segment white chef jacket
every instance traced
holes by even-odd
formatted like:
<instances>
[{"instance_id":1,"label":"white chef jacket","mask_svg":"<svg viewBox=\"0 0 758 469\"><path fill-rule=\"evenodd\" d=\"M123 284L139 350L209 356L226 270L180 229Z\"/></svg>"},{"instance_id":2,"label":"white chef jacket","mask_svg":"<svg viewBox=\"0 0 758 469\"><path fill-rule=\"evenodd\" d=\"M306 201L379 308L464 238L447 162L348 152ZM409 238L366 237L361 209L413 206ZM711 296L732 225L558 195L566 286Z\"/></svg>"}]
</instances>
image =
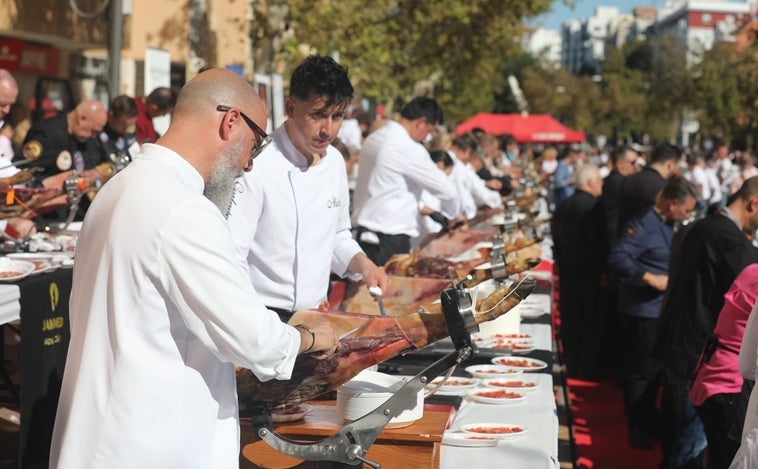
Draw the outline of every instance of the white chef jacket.
<instances>
[{"instance_id":1,"label":"white chef jacket","mask_svg":"<svg viewBox=\"0 0 758 469\"><path fill-rule=\"evenodd\" d=\"M338 138L351 150L360 150L362 142L362 132L358 120L354 118L349 119L344 119L337 134Z\"/></svg>"},{"instance_id":2,"label":"white chef jacket","mask_svg":"<svg viewBox=\"0 0 758 469\"><path fill-rule=\"evenodd\" d=\"M458 188L464 213L467 219L471 219L475 216L479 206L485 205L491 208L502 208L502 198L498 192L488 188L485 181L477 175L473 168L459 159L453 151L447 151L454 163L453 170L450 176Z\"/></svg>"},{"instance_id":3,"label":"white chef jacket","mask_svg":"<svg viewBox=\"0 0 758 469\"><path fill-rule=\"evenodd\" d=\"M421 194L419 202L418 221L418 227L419 233L418 237L413 238L410 240L411 248L417 247L424 243L429 236L439 233L442 229L442 225L431 219L428 215L423 215L420 210L425 206L439 212L440 206L439 199L430 195L425 189Z\"/></svg>"},{"instance_id":4,"label":"white chef jacket","mask_svg":"<svg viewBox=\"0 0 758 469\"><path fill-rule=\"evenodd\" d=\"M257 299L247 274L236 259L227 225L218 208L202 195L205 181L185 159L164 147L146 143L137 158L99 191L85 218L78 242L70 306L70 341L51 448L51 468L105 468L109 469L160 468L238 468L240 440L234 363L250 368L261 379L289 379L300 342L298 331L283 323Z\"/></svg>"},{"instance_id":5,"label":"white chef jacket","mask_svg":"<svg viewBox=\"0 0 758 469\"><path fill-rule=\"evenodd\" d=\"M405 234L412 238L418 236L418 205L422 190L426 190L433 196L440 200L440 211L448 218L455 218L462 213L461 203L455 185L432 161L427 150L419 143L414 141L403 127L395 121L388 121L379 129L369 135L365 141L362 150L358 178L354 194L353 224L374 231L387 234Z\"/></svg>"},{"instance_id":6,"label":"white chef jacket","mask_svg":"<svg viewBox=\"0 0 758 469\"><path fill-rule=\"evenodd\" d=\"M250 278L261 299L267 306L290 310L316 308L327 295L330 271L344 277L351 259L362 250L352 237L349 213L349 192L344 158L336 148L329 146L325 155L316 165L309 167L306 159L294 146L288 136L286 128L283 124L273 134L273 143L254 161L254 170L245 174L236 194L229 221L238 258L249 264Z\"/></svg>"}]
</instances>

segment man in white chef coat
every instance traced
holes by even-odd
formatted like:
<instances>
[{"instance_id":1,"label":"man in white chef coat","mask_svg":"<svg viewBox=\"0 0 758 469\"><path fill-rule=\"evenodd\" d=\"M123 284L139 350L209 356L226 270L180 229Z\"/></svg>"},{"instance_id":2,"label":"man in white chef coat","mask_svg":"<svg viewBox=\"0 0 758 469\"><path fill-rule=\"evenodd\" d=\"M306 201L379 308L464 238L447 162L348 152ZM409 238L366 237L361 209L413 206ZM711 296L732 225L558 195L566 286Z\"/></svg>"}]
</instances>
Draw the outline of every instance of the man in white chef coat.
<instances>
[{"instance_id":1,"label":"man in white chef coat","mask_svg":"<svg viewBox=\"0 0 758 469\"><path fill-rule=\"evenodd\" d=\"M385 272L369 260L352 237L349 215L349 190L343 155L331 143L336 137L354 92L346 69L327 56L309 56L295 69L291 77L289 95L285 103L288 120L273 132L271 145L256 159L254 171L245 174L237 188L229 219L238 256L248 264L252 283L263 301L286 321L294 310L318 308L327 298L331 272L343 277L349 274L359 274L368 286L378 286L386 291L388 287L388 278Z\"/></svg>"},{"instance_id":2,"label":"man in white chef coat","mask_svg":"<svg viewBox=\"0 0 758 469\"><path fill-rule=\"evenodd\" d=\"M442 121L442 110L436 101L430 98L416 97L402 109L399 121L389 121L367 137L362 148L361 159L354 197L353 225L357 225L357 238L360 246L377 265L384 265L393 254L408 253L410 249L410 239L419 236L417 215L421 193L425 190L440 201L440 212L448 219L454 219L463 213L456 185L431 161L428 151L421 143Z\"/></svg>"},{"instance_id":3,"label":"man in white chef coat","mask_svg":"<svg viewBox=\"0 0 758 469\"><path fill-rule=\"evenodd\" d=\"M181 90L169 130L154 144L145 144L133 162L104 185L88 211L79 238L70 304L71 337L51 448L50 468L196 468L201 469L238 467L240 438L234 364L249 368L262 380L289 379L297 354L316 351L329 355L337 348L333 330L328 325L287 326L259 300L233 250L228 225L220 209L227 206L240 172L251 170L256 153L268 138L262 129L267 113L251 85L229 70L211 69L196 76Z\"/></svg>"},{"instance_id":4,"label":"man in white chef coat","mask_svg":"<svg viewBox=\"0 0 758 469\"><path fill-rule=\"evenodd\" d=\"M473 168L469 163L477 147L476 141L468 135L463 135L455 138L447 151L453 160L454 164L451 177L455 182L461 195L461 201L465 216L469 220L475 216L478 208L483 205L494 209L503 207L503 201L500 193L487 187L485 181L478 176Z\"/></svg>"}]
</instances>

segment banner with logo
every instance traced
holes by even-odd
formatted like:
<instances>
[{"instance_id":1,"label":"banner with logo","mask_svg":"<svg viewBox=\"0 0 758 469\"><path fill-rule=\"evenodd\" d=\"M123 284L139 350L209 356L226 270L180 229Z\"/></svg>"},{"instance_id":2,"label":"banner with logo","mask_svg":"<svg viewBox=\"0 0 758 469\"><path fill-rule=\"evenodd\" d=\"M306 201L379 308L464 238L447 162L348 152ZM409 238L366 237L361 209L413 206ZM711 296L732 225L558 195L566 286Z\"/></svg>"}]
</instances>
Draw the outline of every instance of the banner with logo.
<instances>
[{"instance_id":1,"label":"banner with logo","mask_svg":"<svg viewBox=\"0 0 758 469\"><path fill-rule=\"evenodd\" d=\"M27 278L19 281L21 314L21 373L20 408L21 422L19 440L19 459L21 468L36 467L47 467L50 445L69 341L69 299L72 283L72 269L61 269L53 272Z\"/></svg>"}]
</instances>

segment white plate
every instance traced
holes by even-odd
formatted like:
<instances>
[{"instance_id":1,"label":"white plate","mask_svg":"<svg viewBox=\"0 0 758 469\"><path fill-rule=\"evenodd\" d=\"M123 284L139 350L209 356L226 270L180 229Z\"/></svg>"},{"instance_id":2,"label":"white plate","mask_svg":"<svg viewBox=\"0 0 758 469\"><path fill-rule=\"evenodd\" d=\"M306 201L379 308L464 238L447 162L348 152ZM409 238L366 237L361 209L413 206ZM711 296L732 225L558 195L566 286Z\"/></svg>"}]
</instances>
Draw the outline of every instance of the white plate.
<instances>
[{"instance_id":1,"label":"white plate","mask_svg":"<svg viewBox=\"0 0 758 469\"><path fill-rule=\"evenodd\" d=\"M438 386L437 385L442 382L442 378L435 378L430 384L425 387L428 391L434 390L438 393L462 393L478 386L481 380L477 378L464 378L452 376L442 384Z\"/></svg>"},{"instance_id":2,"label":"white plate","mask_svg":"<svg viewBox=\"0 0 758 469\"><path fill-rule=\"evenodd\" d=\"M515 378L505 378L484 380L482 383L483 386L491 388L502 388L523 393L529 393L535 391L540 387L540 383L526 379L517 377ZM529 386L525 386L524 384L529 384Z\"/></svg>"},{"instance_id":3,"label":"white plate","mask_svg":"<svg viewBox=\"0 0 758 469\"><path fill-rule=\"evenodd\" d=\"M5 257L14 259L27 260L43 259L61 261L72 258L75 254L72 252L65 252L61 251L57 252L53 251L51 252L32 252L10 253L5 255Z\"/></svg>"},{"instance_id":4,"label":"white plate","mask_svg":"<svg viewBox=\"0 0 758 469\"><path fill-rule=\"evenodd\" d=\"M514 391L500 387L488 387L471 390L467 393L470 398L475 401L486 404L509 405L521 402L528 397L526 393L518 391Z\"/></svg>"},{"instance_id":5,"label":"white plate","mask_svg":"<svg viewBox=\"0 0 758 469\"><path fill-rule=\"evenodd\" d=\"M526 333L497 333L488 337L492 339L523 340L533 340L533 335Z\"/></svg>"},{"instance_id":6,"label":"white plate","mask_svg":"<svg viewBox=\"0 0 758 469\"><path fill-rule=\"evenodd\" d=\"M273 423L281 423L297 421L304 418L306 414L307 414L313 410L312 406L305 404L300 404L298 407L296 412L284 414L274 413L271 414L271 418Z\"/></svg>"},{"instance_id":7,"label":"white plate","mask_svg":"<svg viewBox=\"0 0 758 469\"><path fill-rule=\"evenodd\" d=\"M547 363L543 361L532 358L526 357L501 356L492 358L492 363L496 365L514 368L526 371L535 371L543 369L547 367Z\"/></svg>"},{"instance_id":8,"label":"white plate","mask_svg":"<svg viewBox=\"0 0 758 469\"><path fill-rule=\"evenodd\" d=\"M550 314L549 310L545 310L540 308L531 308L525 309L520 310L520 314L522 318L531 319L541 317L541 316Z\"/></svg>"},{"instance_id":9,"label":"white plate","mask_svg":"<svg viewBox=\"0 0 758 469\"><path fill-rule=\"evenodd\" d=\"M498 423L475 423L461 426L461 431L474 435L498 436L501 439L510 439L522 436L528 432L528 428L522 425L517 425ZM495 430L503 431L505 433L494 433Z\"/></svg>"},{"instance_id":10,"label":"white plate","mask_svg":"<svg viewBox=\"0 0 758 469\"><path fill-rule=\"evenodd\" d=\"M521 318L524 319L534 319L542 317L542 316L547 314L549 313L541 312L540 313L534 312L528 312L525 314L521 314Z\"/></svg>"},{"instance_id":11,"label":"white plate","mask_svg":"<svg viewBox=\"0 0 758 469\"><path fill-rule=\"evenodd\" d=\"M511 349L512 353L517 354L526 354L532 352L536 350L536 346L529 346L517 345L516 347Z\"/></svg>"},{"instance_id":12,"label":"white plate","mask_svg":"<svg viewBox=\"0 0 758 469\"><path fill-rule=\"evenodd\" d=\"M523 370L515 368L506 367L498 365L491 365L484 364L480 365L473 365L466 368L464 370L476 378L483 378L488 379L497 378L512 377L521 374Z\"/></svg>"},{"instance_id":13,"label":"white plate","mask_svg":"<svg viewBox=\"0 0 758 469\"><path fill-rule=\"evenodd\" d=\"M526 346L530 346L534 345L534 338L500 338L494 337L487 340L494 344L499 343L504 346L511 344L516 345Z\"/></svg>"},{"instance_id":14,"label":"white plate","mask_svg":"<svg viewBox=\"0 0 758 469\"><path fill-rule=\"evenodd\" d=\"M35 270L36 266L34 263L22 260L18 260L5 258L0 258L0 281L5 282L13 281L21 279L29 275Z\"/></svg>"},{"instance_id":15,"label":"white plate","mask_svg":"<svg viewBox=\"0 0 758 469\"><path fill-rule=\"evenodd\" d=\"M35 261L35 270L29 275L32 276L38 275L40 274L50 272L57 270L61 268L61 264L55 263L51 263L45 262L43 263L39 261Z\"/></svg>"},{"instance_id":16,"label":"white plate","mask_svg":"<svg viewBox=\"0 0 758 469\"><path fill-rule=\"evenodd\" d=\"M506 340L491 341L488 345L482 347L500 350L509 350L513 353L528 353L535 350L536 348L533 343L524 343L510 342Z\"/></svg>"},{"instance_id":17,"label":"white plate","mask_svg":"<svg viewBox=\"0 0 758 469\"><path fill-rule=\"evenodd\" d=\"M471 433L467 433L445 433L441 442L444 445L468 447L485 447L494 446L499 442L501 438L488 435L480 435Z\"/></svg>"}]
</instances>

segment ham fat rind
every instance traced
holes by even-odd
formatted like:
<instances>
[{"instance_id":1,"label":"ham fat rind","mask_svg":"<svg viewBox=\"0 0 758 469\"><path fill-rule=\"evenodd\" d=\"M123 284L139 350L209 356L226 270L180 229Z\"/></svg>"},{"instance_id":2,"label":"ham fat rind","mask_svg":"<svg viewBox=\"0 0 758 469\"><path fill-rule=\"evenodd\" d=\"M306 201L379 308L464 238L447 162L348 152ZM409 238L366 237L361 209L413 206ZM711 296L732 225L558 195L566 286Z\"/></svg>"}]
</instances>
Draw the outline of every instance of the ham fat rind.
<instances>
[{"instance_id":1,"label":"ham fat rind","mask_svg":"<svg viewBox=\"0 0 758 469\"><path fill-rule=\"evenodd\" d=\"M400 317L387 317L341 312L321 312L309 310L300 310L291 318L290 324L307 323L315 315L318 320L328 319L338 336L360 325L365 326L351 336L341 340L337 352L326 359L317 359L310 355L302 355L297 358L290 380L272 380L261 383L250 370L240 369L237 374L239 399L243 407L253 402L261 404L270 410L299 404L333 390L351 379L364 369L404 353L424 347L449 335L443 314L415 313ZM535 281L527 279L509 289L498 289L488 297L488 305L497 305L485 314L474 316L478 323L494 319L513 308L534 289Z\"/></svg>"}]
</instances>

